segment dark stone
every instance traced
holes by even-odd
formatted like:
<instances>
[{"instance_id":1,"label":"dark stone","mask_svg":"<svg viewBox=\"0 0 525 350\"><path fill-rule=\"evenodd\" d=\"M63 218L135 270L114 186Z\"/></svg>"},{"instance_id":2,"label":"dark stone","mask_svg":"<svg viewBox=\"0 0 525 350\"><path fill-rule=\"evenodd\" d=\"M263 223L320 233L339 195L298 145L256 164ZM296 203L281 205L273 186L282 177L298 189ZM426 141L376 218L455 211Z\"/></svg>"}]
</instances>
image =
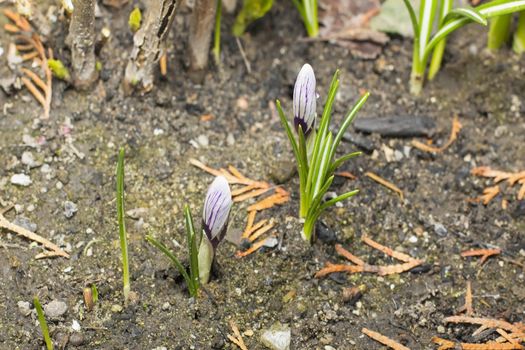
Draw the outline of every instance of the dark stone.
<instances>
[{"instance_id":1,"label":"dark stone","mask_svg":"<svg viewBox=\"0 0 525 350\"><path fill-rule=\"evenodd\" d=\"M353 144L363 151L369 154L372 153L375 148L376 148L373 142L367 138L361 135L356 134L354 133L346 132L343 136L343 140L349 142Z\"/></svg>"},{"instance_id":2,"label":"dark stone","mask_svg":"<svg viewBox=\"0 0 525 350\"><path fill-rule=\"evenodd\" d=\"M84 337L83 334L75 332L76 333L72 333L69 339L69 344L73 346L79 346L83 345L84 341Z\"/></svg>"},{"instance_id":3,"label":"dark stone","mask_svg":"<svg viewBox=\"0 0 525 350\"><path fill-rule=\"evenodd\" d=\"M331 244L336 242L337 238L335 232L328 226L322 222L317 222L316 225L316 231L317 239L322 242L327 244Z\"/></svg>"},{"instance_id":4,"label":"dark stone","mask_svg":"<svg viewBox=\"0 0 525 350\"><path fill-rule=\"evenodd\" d=\"M390 116L386 117L359 118L352 124L357 131L368 133L376 133L384 137L409 137L424 136L429 137L434 133L435 125L434 121L428 117L416 116Z\"/></svg>"}]
</instances>

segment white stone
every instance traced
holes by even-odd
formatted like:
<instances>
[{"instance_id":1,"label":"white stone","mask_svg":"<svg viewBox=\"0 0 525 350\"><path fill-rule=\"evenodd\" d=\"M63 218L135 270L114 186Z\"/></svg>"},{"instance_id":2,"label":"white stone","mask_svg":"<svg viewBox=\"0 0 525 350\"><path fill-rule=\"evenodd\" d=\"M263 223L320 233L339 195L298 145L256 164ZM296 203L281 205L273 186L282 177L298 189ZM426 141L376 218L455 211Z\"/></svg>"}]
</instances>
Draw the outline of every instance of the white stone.
<instances>
[{"instance_id":1,"label":"white stone","mask_svg":"<svg viewBox=\"0 0 525 350\"><path fill-rule=\"evenodd\" d=\"M289 327L285 325L281 325L280 323L277 323L269 329L263 330L261 337L261 342L268 348L274 350L289 350L291 341L291 332Z\"/></svg>"},{"instance_id":2,"label":"white stone","mask_svg":"<svg viewBox=\"0 0 525 350\"><path fill-rule=\"evenodd\" d=\"M12 184L22 186L28 186L32 184L32 180L31 179L28 175L22 174L16 174L12 176L10 180Z\"/></svg>"}]
</instances>

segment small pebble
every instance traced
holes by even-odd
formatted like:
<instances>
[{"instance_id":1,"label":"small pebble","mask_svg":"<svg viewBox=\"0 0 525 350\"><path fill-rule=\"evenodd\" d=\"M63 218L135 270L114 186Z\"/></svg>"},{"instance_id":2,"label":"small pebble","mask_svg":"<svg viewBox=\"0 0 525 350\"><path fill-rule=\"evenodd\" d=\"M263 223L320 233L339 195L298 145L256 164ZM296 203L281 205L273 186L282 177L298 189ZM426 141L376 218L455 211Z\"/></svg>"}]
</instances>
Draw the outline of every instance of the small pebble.
<instances>
[{"instance_id":1,"label":"small pebble","mask_svg":"<svg viewBox=\"0 0 525 350\"><path fill-rule=\"evenodd\" d=\"M74 331L79 332L81 329L81 327L78 321L77 320L73 320L71 328Z\"/></svg>"},{"instance_id":2,"label":"small pebble","mask_svg":"<svg viewBox=\"0 0 525 350\"><path fill-rule=\"evenodd\" d=\"M16 174L12 176L10 180L12 184L26 187L32 184L32 180L31 179L28 175L22 174Z\"/></svg>"},{"instance_id":3,"label":"small pebble","mask_svg":"<svg viewBox=\"0 0 525 350\"><path fill-rule=\"evenodd\" d=\"M64 213L65 217L69 219L73 217L78 210L78 208L76 204L70 201L65 201L64 204Z\"/></svg>"},{"instance_id":4,"label":"small pebble","mask_svg":"<svg viewBox=\"0 0 525 350\"><path fill-rule=\"evenodd\" d=\"M79 346L83 345L84 341L84 337L82 333L75 332L70 335L69 342L72 346Z\"/></svg>"},{"instance_id":5,"label":"small pebble","mask_svg":"<svg viewBox=\"0 0 525 350\"><path fill-rule=\"evenodd\" d=\"M24 316L27 316L31 314L30 303L25 301L19 301L17 304L19 312Z\"/></svg>"},{"instance_id":6,"label":"small pebble","mask_svg":"<svg viewBox=\"0 0 525 350\"><path fill-rule=\"evenodd\" d=\"M269 348L273 350L289 350L291 341L291 332L289 327L278 322L269 329L262 330L261 340L262 344Z\"/></svg>"},{"instance_id":7,"label":"small pebble","mask_svg":"<svg viewBox=\"0 0 525 350\"><path fill-rule=\"evenodd\" d=\"M111 306L111 311L114 313L118 313L122 311L123 309L121 305L115 304Z\"/></svg>"},{"instance_id":8,"label":"small pebble","mask_svg":"<svg viewBox=\"0 0 525 350\"><path fill-rule=\"evenodd\" d=\"M30 152L27 151L22 154L21 159L22 164L26 165L30 168L33 168L39 166L39 163L35 161L33 154Z\"/></svg>"},{"instance_id":9,"label":"small pebble","mask_svg":"<svg viewBox=\"0 0 525 350\"><path fill-rule=\"evenodd\" d=\"M45 305L44 306L45 315L51 319L56 319L60 317L66 313L67 309L67 305L65 302L57 300L52 300L52 301Z\"/></svg>"}]
</instances>

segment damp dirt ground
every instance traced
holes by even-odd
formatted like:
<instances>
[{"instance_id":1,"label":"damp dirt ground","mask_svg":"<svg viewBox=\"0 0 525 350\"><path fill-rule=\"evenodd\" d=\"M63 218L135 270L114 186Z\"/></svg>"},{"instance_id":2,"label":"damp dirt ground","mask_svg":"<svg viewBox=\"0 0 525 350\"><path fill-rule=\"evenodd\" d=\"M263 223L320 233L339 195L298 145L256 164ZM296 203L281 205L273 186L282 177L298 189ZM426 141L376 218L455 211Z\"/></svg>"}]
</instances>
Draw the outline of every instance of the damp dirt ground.
<instances>
[{"instance_id":1,"label":"damp dirt ground","mask_svg":"<svg viewBox=\"0 0 525 350\"><path fill-rule=\"evenodd\" d=\"M408 92L412 42L392 36L376 60L357 59L347 50L327 42L305 42L303 29L292 4L277 3L268 16L256 23L242 39L252 71L249 75L234 38L224 30L222 68L211 66L203 84L194 84L185 72L187 16L178 15L169 42L169 75L158 79L154 90L147 95L127 97L121 91L122 72L132 43L126 20L131 6L111 11L105 7L98 25L109 25L114 37L101 51L102 78L90 92L79 92L55 81L50 120L40 122L41 109L25 89L9 96L0 91L0 198L2 206L15 205L5 216L23 223L69 251L72 258L33 259L42 249L8 231L0 230L0 349L41 349L43 344L35 314L26 315L17 305L38 295L43 305L55 299L67 303L67 312L49 323L55 345L74 349L235 349L227 337L230 319L250 335L243 336L248 349L263 349L260 334L277 322L291 329L291 349L381 349L379 345L360 333L363 326L380 332L414 349L434 349L429 340L436 334L452 340L467 340L474 329L441 322L463 306L467 280L472 282L475 314L518 322L525 318L525 201L516 201L517 187L506 189L487 205L467 201L480 195L492 182L470 175L471 168L484 165L507 171L525 170L525 62L506 48L495 54L486 53L484 29L470 27L450 37L442 71L417 98ZM334 127L364 89L372 94L358 117L429 117L435 124L432 142L440 145L447 140L454 114L463 126L456 141L442 153L428 154L411 147L411 138L387 138L350 131L368 145L367 152L343 166L358 179L338 179L331 190L339 194L357 187L362 192L321 216L323 239L310 246L300 238L297 177L286 174L294 167L289 143L270 104L278 97L290 113L293 83L300 66L307 61L315 68L321 105L334 70L341 69L341 87L334 106ZM143 239L151 233L183 255L173 242L185 243L182 209L187 202L197 218L212 176L188 164L193 157L216 169L231 164L251 178L277 182L292 194L289 202L259 214L258 219L275 218L280 245L241 259L234 257L238 248L226 241L218 248L218 272L199 299L191 300L175 268ZM382 277L372 274L338 274L319 279L313 277L327 262L345 262L333 249L337 242L371 264L391 264L395 262L360 242L363 235L425 261L416 271ZM139 301L123 308L121 271L115 203L115 169L118 146L126 147L126 210L136 209L134 217L127 217L132 284ZM477 259L461 258L462 250L499 247L503 252L480 266ZM95 283L101 298L90 313L84 309L82 289ZM230 230L242 230L246 223L246 203L235 204ZM403 189L404 200L364 175L371 171ZM67 57L63 47L63 24L57 23L48 44ZM358 301L344 299L344 289L364 285L366 290ZM11 176L22 173L29 175L33 183L26 187L12 185ZM21 162L23 152L31 152L37 164L30 168ZM65 202L73 202L78 210L70 219L65 216ZM1 31L0 44L6 50L12 37ZM341 144L341 153L359 149L354 143ZM1 58L2 74L9 74L4 54ZM80 324L80 332L70 329L75 320ZM224 27L231 26L232 18L226 17Z\"/></svg>"}]
</instances>

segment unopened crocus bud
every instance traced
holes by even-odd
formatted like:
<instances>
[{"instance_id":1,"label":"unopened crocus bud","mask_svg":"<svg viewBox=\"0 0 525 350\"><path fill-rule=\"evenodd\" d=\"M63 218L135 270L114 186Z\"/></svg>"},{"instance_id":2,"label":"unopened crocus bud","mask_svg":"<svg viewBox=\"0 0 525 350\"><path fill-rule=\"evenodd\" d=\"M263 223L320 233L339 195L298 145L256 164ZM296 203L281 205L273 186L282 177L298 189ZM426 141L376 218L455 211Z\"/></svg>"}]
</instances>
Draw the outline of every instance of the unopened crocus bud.
<instances>
[{"instance_id":1,"label":"unopened crocus bud","mask_svg":"<svg viewBox=\"0 0 525 350\"><path fill-rule=\"evenodd\" d=\"M299 73L294 87L293 100L294 125L297 132L300 125L305 136L308 136L314 126L316 115L316 81L313 69L309 64L304 64Z\"/></svg>"},{"instance_id":2,"label":"unopened crocus bud","mask_svg":"<svg viewBox=\"0 0 525 350\"><path fill-rule=\"evenodd\" d=\"M232 204L232 197L229 185L225 177L219 175L209 187L204 204L203 215L203 228L204 234L200 243L198 259L199 263L199 281L204 284L209 281L210 273L215 254L216 248L225 236L228 224L229 215Z\"/></svg>"}]
</instances>

